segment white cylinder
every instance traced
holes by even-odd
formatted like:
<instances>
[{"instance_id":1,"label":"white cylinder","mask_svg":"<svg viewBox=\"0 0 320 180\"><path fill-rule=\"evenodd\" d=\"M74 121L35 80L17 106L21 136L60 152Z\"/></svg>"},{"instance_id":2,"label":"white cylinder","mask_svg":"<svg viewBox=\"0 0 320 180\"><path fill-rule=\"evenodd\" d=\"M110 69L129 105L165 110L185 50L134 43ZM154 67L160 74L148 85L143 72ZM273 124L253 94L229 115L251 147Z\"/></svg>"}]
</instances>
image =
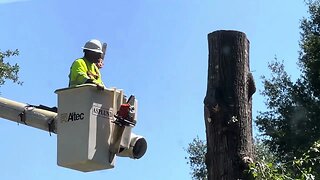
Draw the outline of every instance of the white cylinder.
<instances>
[{"instance_id":1,"label":"white cylinder","mask_svg":"<svg viewBox=\"0 0 320 180\"><path fill-rule=\"evenodd\" d=\"M17 102L7 99L0 97L0 117L9 120L19 123L46 131L50 131L56 133L56 128L55 124L56 124L57 113L29 106L26 104ZM50 127L53 128L49 130L49 123L52 122L52 126Z\"/></svg>"},{"instance_id":2,"label":"white cylinder","mask_svg":"<svg viewBox=\"0 0 320 180\"><path fill-rule=\"evenodd\" d=\"M133 133L131 133L130 144L130 146L127 150L126 148L121 151L122 152L117 153L117 156L124 157L129 157L133 159L139 159L146 153L147 149L147 142L143 136L137 135Z\"/></svg>"}]
</instances>

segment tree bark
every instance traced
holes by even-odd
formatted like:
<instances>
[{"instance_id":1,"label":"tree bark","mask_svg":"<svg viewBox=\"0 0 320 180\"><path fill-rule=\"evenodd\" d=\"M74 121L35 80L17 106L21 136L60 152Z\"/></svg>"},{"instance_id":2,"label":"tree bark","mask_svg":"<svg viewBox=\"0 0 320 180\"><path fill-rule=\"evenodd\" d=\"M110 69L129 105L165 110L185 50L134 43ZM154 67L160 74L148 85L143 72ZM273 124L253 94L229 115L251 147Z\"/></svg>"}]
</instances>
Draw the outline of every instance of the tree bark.
<instances>
[{"instance_id":1,"label":"tree bark","mask_svg":"<svg viewBox=\"0 0 320 180\"><path fill-rule=\"evenodd\" d=\"M253 154L252 133L252 102L251 97L255 91L255 86L249 66L249 42L244 33L236 31L227 31L221 30L208 34L209 53L208 78L206 96L204 100L204 115L206 128L207 148L206 162L209 180L227 180L248 179L244 171L248 168L248 163L252 161Z\"/></svg>"}]
</instances>

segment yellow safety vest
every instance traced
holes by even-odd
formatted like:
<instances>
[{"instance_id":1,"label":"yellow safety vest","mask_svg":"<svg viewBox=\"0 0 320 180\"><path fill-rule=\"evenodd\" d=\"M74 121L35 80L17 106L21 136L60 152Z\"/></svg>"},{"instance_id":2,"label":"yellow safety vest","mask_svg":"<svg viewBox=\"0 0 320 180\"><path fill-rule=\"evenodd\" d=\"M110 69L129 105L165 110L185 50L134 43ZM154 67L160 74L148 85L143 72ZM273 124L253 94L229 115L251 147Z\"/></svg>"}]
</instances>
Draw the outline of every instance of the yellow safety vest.
<instances>
[{"instance_id":1,"label":"yellow safety vest","mask_svg":"<svg viewBox=\"0 0 320 180\"><path fill-rule=\"evenodd\" d=\"M95 63L90 62L86 59L84 58L80 58L76 60L75 60L72 65L70 69L69 80L69 87L74 87L78 85L84 84L86 81L91 79L94 82L92 83L98 84L102 86L104 86L103 82L102 81L100 72L98 68L95 64Z\"/></svg>"}]
</instances>

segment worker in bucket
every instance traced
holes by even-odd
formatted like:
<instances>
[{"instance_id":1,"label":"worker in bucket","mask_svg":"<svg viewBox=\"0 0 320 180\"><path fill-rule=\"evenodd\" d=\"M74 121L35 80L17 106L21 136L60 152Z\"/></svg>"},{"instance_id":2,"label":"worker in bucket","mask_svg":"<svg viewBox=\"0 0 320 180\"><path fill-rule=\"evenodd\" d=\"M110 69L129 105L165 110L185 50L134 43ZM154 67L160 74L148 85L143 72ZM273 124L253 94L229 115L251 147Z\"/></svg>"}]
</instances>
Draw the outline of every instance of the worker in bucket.
<instances>
[{"instance_id":1,"label":"worker in bucket","mask_svg":"<svg viewBox=\"0 0 320 180\"><path fill-rule=\"evenodd\" d=\"M105 87L103 83L101 78L101 74L98 67L96 65L102 57L104 53L103 51L102 44L99 40L93 39L85 43L84 47L82 48L84 53L84 57L75 60L72 65L70 69L69 80L69 87L74 87L78 85L84 84L86 83L95 84L99 90L103 90Z\"/></svg>"}]
</instances>

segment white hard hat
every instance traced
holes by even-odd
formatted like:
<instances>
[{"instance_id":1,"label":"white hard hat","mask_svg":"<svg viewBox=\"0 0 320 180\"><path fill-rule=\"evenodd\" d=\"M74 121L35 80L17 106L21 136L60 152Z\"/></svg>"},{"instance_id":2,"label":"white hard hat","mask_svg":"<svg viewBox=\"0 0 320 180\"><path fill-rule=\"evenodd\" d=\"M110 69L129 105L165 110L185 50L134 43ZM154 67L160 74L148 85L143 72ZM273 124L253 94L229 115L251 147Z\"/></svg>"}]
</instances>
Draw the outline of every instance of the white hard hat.
<instances>
[{"instance_id":1,"label":"white hard hat","mask_svg":"<svg viewBox=\"0 0 320 180\"><path fill-rule=\"evenodd\" d=\"M102 48L102 44L99 40L93 39L87 42L86 43L82 48L87 50L99 53L103 53Z\"/></svg>"}]
</instances>

